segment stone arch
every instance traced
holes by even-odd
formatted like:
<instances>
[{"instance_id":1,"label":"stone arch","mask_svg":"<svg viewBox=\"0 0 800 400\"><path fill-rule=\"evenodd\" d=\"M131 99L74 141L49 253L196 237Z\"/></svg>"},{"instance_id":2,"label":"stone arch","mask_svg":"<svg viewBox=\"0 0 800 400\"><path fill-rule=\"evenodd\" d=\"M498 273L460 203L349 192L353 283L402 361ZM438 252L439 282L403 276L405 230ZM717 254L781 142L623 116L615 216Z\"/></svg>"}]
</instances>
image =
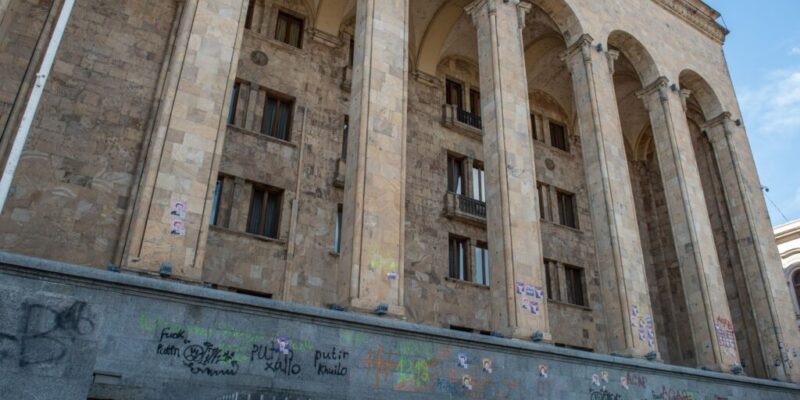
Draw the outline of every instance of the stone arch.
<instances>
[{"instance_id":1,"label":"stone arch","mask_svg":"<svg viewBox=\"0 0 800 400\"><path fill-rule=\"evenodd\" d=\"M704 78L693 70L687 69L680 73L679 78L679 84L682 89L687 89L691 91L691 95L697 102L706 120L710 120L720 115L723 111L722 105L713 89Z\"/></svg>"},{"instance_id":2,"label":"stone arch","mask_svg":"<svg viewBox=\"0 0 800 400\"><path fill-rule=\"evenodd\" d=\"M355 0L320 0L315 13L310 14L314 16L314 27L318 30L334 36L338 36L340 29L349 16L354 15L355 5ZM313 11L313 8L308 9Z\"/></svg>"},{"instance_id":3,"label":"stone arch","mask_svg":"<svg viewBox=\"0 0 800 400\"><path fill-rule=\"evenodd\" d=\"M554 34L548 34L527 45L525 49L525 63L528 74L531 68L537 60L538 60L545 54L556 49L565 48L565 43L563 38Z\"/></svg>"},{"instance_id":4,"label":"stone arch","mask_svg":"<svg viewBox=\"0 0 800 400\"><path fill-rule=\"evenodd\" d=\"M799 262L789 266L789 267L785 269L785 274L789 288L789 292L791 296L791 299L795 313L800 315L800 262Z\"/></svg>"},{"instance_id":5,"label":"stone arch","mask_svg":"<svg viewBox=\"0 0 800 400\"><path fill-rule=\"evenodd\" d=\"M643 86L646 86L653 82L662 75L659 71L658 67L650 53L642 43L629 33L619 30L610 32L607 42L609 48L613 48L619 50L631 63L636 71Z\"/></svg>"},{"instance_id":6,"label":"stone arch","mask_svg":"<svg viewBox=\"0 0 800 400\"><path fill-rule=\"evenodd\" d=\"M565 41L570 45L584 33L583 27L577 15L569 4L564 0L530 0L531 3L549 15L558 28Z\"/></svg>"},{"instance_id":7,"label":"stone arch","mask_svg":"<svg viewBox=\"0 0 800 400\"><path fill-rule=\"evenodd\" d=\"M415 52L416 66L417 70L432 76L436 74L436 69L439 64L441 52L449 33L453 28L460 18L465 16L464 8L470 1L460 0L450 0L443 3L436 12L426 28L420 42L418 50Z\"/></svg>"}]
</instances>

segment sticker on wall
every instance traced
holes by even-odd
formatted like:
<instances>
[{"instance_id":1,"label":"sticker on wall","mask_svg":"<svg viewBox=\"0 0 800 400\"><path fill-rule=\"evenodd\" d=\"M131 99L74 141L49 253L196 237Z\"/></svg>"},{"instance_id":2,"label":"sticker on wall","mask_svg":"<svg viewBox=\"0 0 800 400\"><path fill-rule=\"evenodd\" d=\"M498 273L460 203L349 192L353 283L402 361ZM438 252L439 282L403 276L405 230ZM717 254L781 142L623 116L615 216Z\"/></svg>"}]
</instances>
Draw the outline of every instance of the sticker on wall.
<instances>
[{"instance_id":1,"label":"sticker on wall","mask_svg":"<svg viewBox=\"0 0 800 400\"><path fill-rule=\"evenodd\" d=\"M601 386L599 374L593 374L591 378L592 382L593 385L598 387Z\"/></svg>"},{"instance_id":2,"label":"sticker on wall","mask_svg":"<svg viewBox=\"0 0 800 400\"><path fill-rule=\"evenodd\" d=\"M186 201L177 201L172 204L172 208L170 214L172 216L180 218L185 218L186 215L187 203Z\"/></svg>"},{"instance_id":3,"label":"sticker on wall","mask_svg":"<svg viewBox=\"0 0 800 400\"><path fill-rule=\"evenodd\" d=\"M533 286L529 284L525 284L525 294L529 296L533 296L535 295Z\"/></svg>"},{"instance_id":4,"label":"sticker on wall","mask_svg":"<svg viewBox=\"0 0 800 400\"><path fill-rule=\"evenodd\" d=\"M459 367L466 369L468 369L468 359L466 354L464 353L458 353L457 358L457 362Z\"/></svg>"},{"instance_id":5,"label":"sticker on wall","mask_svg":"<svg viewBox=\"0 0 800 400\"><path fill-rule=\"evenodd\" d=\"M173 220L170 224L170 234L174 236L185 236L185 226L183 221L181 220Z\"/></svg>"},{"instance_id":6,"label":"sticker on wall","mask_svg":"<svg viewBox=\"0 0 800 400\"><path fill-rule=\"evenodd\" d=\"M388 280L393 281L398 279L398 273L394 271L391 271L387 273L387 276Z\"/></svg>"},{"instance_id":7,"label":"sticker on wall","mask_svg":"<svg viewBox=\"0 0 800 400\"><path fill-rule=\"evenodd\" d=\"M290 341L287 337L283 336L278 336L276 340L276 342L275 351L285 355L287 355L290 353L291 349L290 345Z\"/></svg>"},{"instance_id":8,"label":"sticker on wall","mask_svg":"<svg viewBox=\"0 0 800 400\"><path fill-rule=\"evenodd\" d=\"M492 369L492 363L491 359L485 357L482 361L482 370L488 374L492 374L493 370Z\"/></svg>"},{"instance_id":9,"label":"sticker on wall","mask_svg":"<svg viewBox=\"0 0 800 400\"><path fill-rule=\"evenodd\" d=\"M540 308L539 303L534 300L531 300L530 305L530 310L533 315L539 315L540 311Z\"/></svg>"},{"instance_id":10,"label":"sticker on wall","mask_svg":"<svg viewBox=\"0 0 800 400\"><path fill-rule=\"evenodd\" d=\"M626 390L629 390L629 385L628 381L627 376L623 376L621 377L620 378L620 383L622 387Z\"/></svg>"},{"instance_id":11,"label":"sticker on wall","mask_svg":"<svg viewBox=\"0 0 800 400\"><path fill-rule=\"evenodd\" d=\"M462 387L467 390L469 391L473 390L472 379L469 375L463 375L462 378Z\"/></svg>"},{"instance_id":12,"label":"sticker on wall","mask_svg":"<svg viewBox=\"0 0 800 400\"><path fill-rule=\"evenodd\" d=\"M654 349L655 345L654 322L651 314L643 314L635 303L630 306L630 321L632 329L638 333L639 340L647 344L649 348Z\"/></svg>"},{"instance_id":13,"label":"sticker on wall","mask_svg":"<svg viewBox=\"0 0 800 400\"><path fill-rule=\"evenodd\" d=\"M547 379L548 377L549 372L549 368L547 365L543 364L539 364L538 369L539 376L544 379Z\"/></svg>"},{"instance_id":14,"label":"sticker on wall","mask_svg":"<svg viewBox=\"0 0 800 400\"><path fill-rule=\"evenodd\" d=\"M601 380L605 383L609 383L609 373L606 371L602 371L600 375Z\"/></svg>"},{"instance_id":15,"label":"sticker on wall","mask_svg":"<svg viewBox=\"0 0 800 400\"><path fill-rule=\"evenodd\" d=\"M734 357L736 356L736 340L733 326L731 321L723 318L717 318L715 322L715 329L719 344L720 347L724 350L727 355ZM784 358L788 360L788 356Z\"/></svg>"},{"instance_id":16,"label":"sticker on wall","mask_svg":"<svg viewBox=\"0 0 800 400\"><path fill-rule=\"evenodd\" d=\"M534 287L534 290L535 298L539 299L543 299L544 297L543 287L540 285L538 285Z\"/></svg>"},{"instance_id":17,"label":"sticker on wall","mask_svg":"<svg viewBox=\"0 0 800 400\"><path fill-rule=\"evenodd\" d=\"M527 297L523 297L522 299L522 303L521 308L525 310L530 310L530 302L528 298Z\"/></svg>"},{"instance_id":18,"label":"sticker on wall","mask_svg":"<svg viewBox=\"0 0 800 400\"><path fill-rule=\"evenodd\" d=\"M524 283L520 282L516 282L515 287L517 295L518 294L523 294L524 292L524 287L525 287Z\"/></svg>"}]
</instances>

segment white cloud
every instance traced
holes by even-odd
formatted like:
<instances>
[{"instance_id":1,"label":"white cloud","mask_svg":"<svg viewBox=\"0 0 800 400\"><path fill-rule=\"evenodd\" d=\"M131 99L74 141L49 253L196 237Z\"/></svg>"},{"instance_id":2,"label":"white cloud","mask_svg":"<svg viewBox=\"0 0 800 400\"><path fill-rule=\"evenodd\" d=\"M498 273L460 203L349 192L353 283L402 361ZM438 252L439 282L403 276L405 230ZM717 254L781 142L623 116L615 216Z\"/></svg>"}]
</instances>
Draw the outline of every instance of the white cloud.
<instances>
[{"instance_id":1,"label":"white cloud","mask_svg":"<svg viewBox=\"0 0 800 400\"><path fill-rule=\"evenodd\" d=\"M794 47L789 51L789 55L800 55L800 47Z\"/></svg>"},{"instance_id":2,"label":"white cloud","mask_svg":"<svg viewBox=\"0 0 800 400\"><path fill-rule=\"evenodd\" d=\"M800 136L800 68L776 71L768 75L765 83L754 89L745 89L740 97L740 101L748 124L749 131L758 135Z\"/></svg>"}]
</instances>

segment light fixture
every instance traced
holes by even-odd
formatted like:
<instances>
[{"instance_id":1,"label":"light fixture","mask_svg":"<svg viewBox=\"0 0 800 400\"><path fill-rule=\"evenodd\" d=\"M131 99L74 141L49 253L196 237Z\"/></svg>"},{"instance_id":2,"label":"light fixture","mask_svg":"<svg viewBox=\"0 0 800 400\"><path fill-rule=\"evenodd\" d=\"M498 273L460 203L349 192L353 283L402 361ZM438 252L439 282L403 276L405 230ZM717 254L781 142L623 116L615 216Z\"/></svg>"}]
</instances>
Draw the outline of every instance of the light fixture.
<instances>
[{"instance_id":1,"label":"light fixture","mask_svg":"<svg viewBox=\"0 0 800 400\"><path fill-rule=\"evenodd\" d=\"M171 276L172 271L173 267L171 263L161 263L159 271L159 275L162 277L167 277Z\"/></svg>"}]
</instances>

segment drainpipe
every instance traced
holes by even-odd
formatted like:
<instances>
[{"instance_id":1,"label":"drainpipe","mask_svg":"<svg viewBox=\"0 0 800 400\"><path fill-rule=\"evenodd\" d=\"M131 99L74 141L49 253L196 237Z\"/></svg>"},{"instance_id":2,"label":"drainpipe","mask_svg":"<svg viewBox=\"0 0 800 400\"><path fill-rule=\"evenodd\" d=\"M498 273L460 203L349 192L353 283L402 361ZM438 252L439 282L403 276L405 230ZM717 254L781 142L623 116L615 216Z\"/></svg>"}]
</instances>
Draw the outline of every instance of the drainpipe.
<instances>
[{"instance_id":1,"label":"drainpipe","mask_svg":"<svg viewBox=\"0 0 800 400\"><path fill-rule=\"evenodd\" d=\"M32 90L5 166L0 183L0 212L1 214L8 196L9 190L34 118L50 73L66 27L72 12L75 0L65 0L49 43L39 71L36 76L35 83Z\"/></svg>"}]
</instances>

